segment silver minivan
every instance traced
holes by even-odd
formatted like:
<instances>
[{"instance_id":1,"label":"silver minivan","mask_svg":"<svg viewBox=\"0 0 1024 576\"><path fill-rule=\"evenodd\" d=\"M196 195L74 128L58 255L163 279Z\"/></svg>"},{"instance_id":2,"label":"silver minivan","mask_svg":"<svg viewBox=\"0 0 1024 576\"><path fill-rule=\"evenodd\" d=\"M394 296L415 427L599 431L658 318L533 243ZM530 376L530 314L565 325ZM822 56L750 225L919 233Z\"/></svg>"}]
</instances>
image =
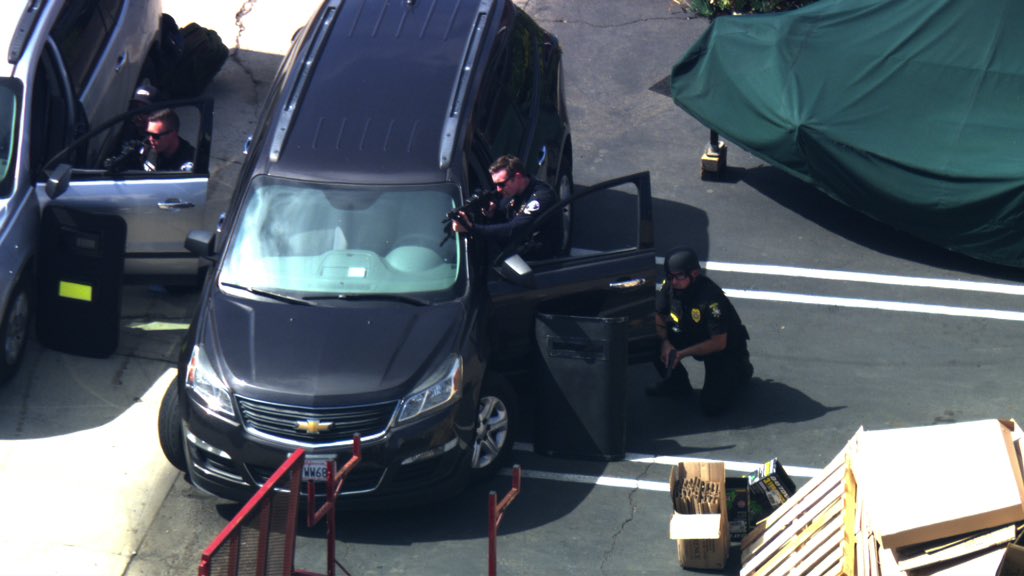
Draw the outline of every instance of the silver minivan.
<instances>
[{"instance_id":1,"label":"silver minivan","mask_svg":"<svg viewBox=\"0 0 1024 576\"><path fill-rule=\"evenodd\" d=\"M124 271L126 275L196 276L198 260L185 252L182 241L189 230L201 227L208 179L204 169L188 173L111 173L102 169L102 158L118 145L115 136L146 64L160 48L162 0L7 0L0 3L0 45L6 48L7 60L0 62L0 382L12 377L22 359L32 319L41 216L48 203L85 211L120 215L127 224ZM210 110L195 106L191 114L183 114L183 124L199 135L197 145L197 165L207 165ZM56 171L64 176L59 185L45 184Z\"/></svg>"}]
</instances>

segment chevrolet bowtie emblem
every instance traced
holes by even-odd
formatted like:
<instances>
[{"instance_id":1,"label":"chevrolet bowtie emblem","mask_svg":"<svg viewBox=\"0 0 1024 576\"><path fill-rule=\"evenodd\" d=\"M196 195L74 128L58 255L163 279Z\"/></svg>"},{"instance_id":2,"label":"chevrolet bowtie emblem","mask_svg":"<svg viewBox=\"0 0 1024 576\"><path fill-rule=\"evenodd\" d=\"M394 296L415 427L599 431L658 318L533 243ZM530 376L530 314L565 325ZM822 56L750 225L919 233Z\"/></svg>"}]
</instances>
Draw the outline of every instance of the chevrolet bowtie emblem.
<instances>
[{"instance_id":1,"label":"chevrolet bowtie emblem","mask_svg":"<svg viewBox=\"0 0 1024 576\"><path fill-rule=\"evenodd\" d=\"M312 420L300 421L296 423L296 430L304 432L311 435L315 435L320 433L329 431L332 425L332 422L322 422L318 420L310 419Z\"/></svg>"}]
</instances>

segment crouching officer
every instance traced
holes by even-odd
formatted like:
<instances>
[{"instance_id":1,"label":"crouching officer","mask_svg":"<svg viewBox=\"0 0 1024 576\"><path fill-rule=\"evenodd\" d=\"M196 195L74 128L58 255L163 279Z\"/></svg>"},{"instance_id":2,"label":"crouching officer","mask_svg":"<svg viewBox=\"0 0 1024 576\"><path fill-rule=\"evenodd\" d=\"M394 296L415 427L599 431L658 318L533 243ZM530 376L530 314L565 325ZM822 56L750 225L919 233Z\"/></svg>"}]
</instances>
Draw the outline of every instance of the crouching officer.
<instances>
[{"instance_id":1,"label":"crouching officer","mask_svg":"<svg viewBox=\"0 0 1024 576\"><path fill-rule=\"evenodd\" d=\"M656 330L662 341L659 366L664 378L646 391L652 395L671 395L685 393L691 389L687 372L681 362L683 358L691 356L705 364L705 379L700 398L701 409L705 414L715 415L725 411L733 392L749 382L753 371L747 348L748 333L734 307L718 285L704 275L696 254L688 248L676 248L665 257L664 265L666 278L656 298Z\"/></svg>"}]
</instances>

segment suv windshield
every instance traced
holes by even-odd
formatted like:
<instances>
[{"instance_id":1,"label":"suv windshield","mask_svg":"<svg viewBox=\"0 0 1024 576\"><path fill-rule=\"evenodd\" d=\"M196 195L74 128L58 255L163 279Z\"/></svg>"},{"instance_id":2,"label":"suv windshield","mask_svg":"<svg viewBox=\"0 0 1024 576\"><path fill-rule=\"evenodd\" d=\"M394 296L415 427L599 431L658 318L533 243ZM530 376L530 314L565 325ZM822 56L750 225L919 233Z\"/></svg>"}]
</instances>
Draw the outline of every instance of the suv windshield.
<instances>
[{"instance_id":1,"label":"suv windshield","mask_svg":"<svg viewBox=\"0 0 1024 576\"><path fill-rule=\"evenodd\" d=\"M312 183L261 176L253 180L250 191L240 212L237 230L225 253L218 281L251 289L302 297L423 293L451 290L460 276L461 247L456 239L446 240L442 219L455 205L457 189L450 185L407 187L360 187Z\"/></svg>"},{"instance_id":2,"label":"suv windshield","mask_svg":"<svg viewBox=\"0 0 1024 576\"><path fill-rule=\"evenodd\" d=\"M20 81L9 79L0 79L0 198L7 198L12 194L17 152L18 119L20 114L19 104L21 89Z\"/></svg>"}]
</instances>

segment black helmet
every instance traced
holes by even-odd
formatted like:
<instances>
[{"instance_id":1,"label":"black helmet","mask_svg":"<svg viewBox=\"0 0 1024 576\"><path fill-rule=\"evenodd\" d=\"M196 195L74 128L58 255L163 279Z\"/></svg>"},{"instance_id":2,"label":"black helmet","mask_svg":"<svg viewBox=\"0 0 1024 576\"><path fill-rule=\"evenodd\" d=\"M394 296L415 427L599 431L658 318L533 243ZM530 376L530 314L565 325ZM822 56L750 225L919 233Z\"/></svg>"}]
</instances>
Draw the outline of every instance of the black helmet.
<instances>
[{"instance_id":1,"label":"black helmet","mask_svg":"<svg viewBox=\"0 0 1024 576\"><path fill-rule=\"evenodd\" d=\"M668 253L664 260L664 268L666 277L673 276L687 275L694 270L700 270L700 265L699 260L695 252L688 248L676 248Z\"/></svg>"}]
</instances>

